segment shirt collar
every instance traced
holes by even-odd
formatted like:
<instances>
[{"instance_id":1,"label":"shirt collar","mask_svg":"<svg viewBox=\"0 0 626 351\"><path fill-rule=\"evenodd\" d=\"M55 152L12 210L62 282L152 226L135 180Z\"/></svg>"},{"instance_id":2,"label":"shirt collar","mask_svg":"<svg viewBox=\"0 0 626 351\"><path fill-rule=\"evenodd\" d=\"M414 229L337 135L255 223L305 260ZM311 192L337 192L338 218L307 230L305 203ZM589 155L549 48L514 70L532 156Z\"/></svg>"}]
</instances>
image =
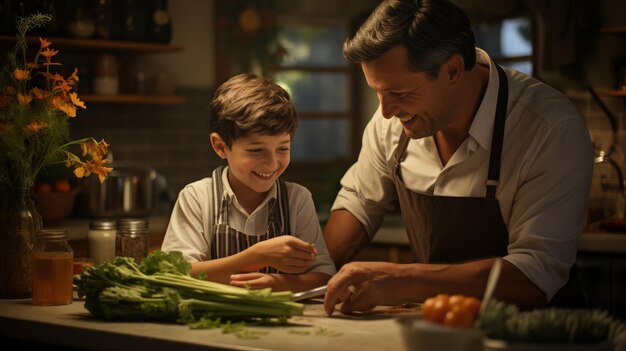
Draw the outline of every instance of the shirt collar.
<instances>
[{"instance_id":1,"label":"shirt collar","mask_svg":"<svg viewBox=\"0 0 626 351\"><path fill-rule=\"evenodd\" d=\"M244 213L247 213L240 204L237 199L235 194L230 185L228 178L228 174L229 166L225 167L221 176L222 177L223 191L223 196L227 199L228 203L232 205ZM275 199L277 196L276 182L275 182L268 193L266 197L263 201L258 208L264 207L271 199Z\"/></svg>"},{"instance_id":2,"label":"shirt collar","mask_svg":"<svg viewBox=\"0 0 626 351\"><path fill-rule=\"evenodd\" d=\"M473 120L469 130L469 134L484 150L489 150L491 145L491 140L495 116L496 107L498 99L499 83L499 76L497 72L496 66L486 52L480 48L476 48L477 64L489 65L489 78L486 90L480 105Z\"/></svg>"}]
</instances>

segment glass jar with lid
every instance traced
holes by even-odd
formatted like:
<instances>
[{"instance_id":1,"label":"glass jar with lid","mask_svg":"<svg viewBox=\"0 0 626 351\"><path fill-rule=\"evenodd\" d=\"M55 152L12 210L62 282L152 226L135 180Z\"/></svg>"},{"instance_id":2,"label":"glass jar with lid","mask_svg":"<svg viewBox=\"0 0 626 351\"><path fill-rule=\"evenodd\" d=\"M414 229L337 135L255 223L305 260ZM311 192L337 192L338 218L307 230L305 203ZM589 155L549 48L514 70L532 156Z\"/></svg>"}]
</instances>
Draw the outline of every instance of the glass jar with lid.
<instances>
[{"instance_id":1,"label":"glass jar with lid","mask_svg":"<svg viewBox=\"0 0 626 351\"><path fill-rule=\"evenodd\" d=\"M36 235L33 251L32 302L36 305L63 305L72 303L73 299L73 251L68 242L68 238L67 231L63 229L42 229Z\"/></svg>"},{"instance_id":2,"label":"glass jar with lid","mask_svg":"<svg viewBox=\"0 0 626 351\"><path fill-rule=\"evenodd\" d=\"M89 231L87 235L88 241L88 247L89 257L93 259L98 265L111 260L116 256L116 243L117 221L112 219L102 219L100 220L94 220L89 223Z\"/></svg>"},{"instance_id":3,"label":"glass jar with lid","mask_svg":"<svg viewBox=\"0 0 626 351\"><path fill-rule=\"evenodd\" d=\"M142 259L146 257L149 251L149 229L148 220L144 219L118 219L116 242L116 255L134 258L137 263L140 263Z\"/></svg>"}]
</instances>

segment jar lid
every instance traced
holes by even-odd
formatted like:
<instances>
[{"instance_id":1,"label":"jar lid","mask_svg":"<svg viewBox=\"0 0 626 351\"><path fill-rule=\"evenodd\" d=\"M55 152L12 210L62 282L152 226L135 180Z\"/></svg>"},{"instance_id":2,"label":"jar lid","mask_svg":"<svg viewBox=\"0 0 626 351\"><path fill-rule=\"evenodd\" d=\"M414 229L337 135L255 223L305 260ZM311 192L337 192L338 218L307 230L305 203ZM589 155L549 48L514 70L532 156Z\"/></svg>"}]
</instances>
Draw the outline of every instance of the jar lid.
<instances>
[{"instance_id":1,"label":"jar lid","mask_svg":"<svg viewBox=\"0 0 626 351\"><path fill-rule=\"evenodd\" d=\"M68 238L67 230L63 229L42 229L37 233L36 237L39 239L48 240L67 240Z\"/></svg>"},{"instance_id":2,"label":"jar lid","mask_svg":"<svg viewBox=\"0 0 626 351\"><path fill-rule=\"evenodd\" d=\"M148 224L148 220L142 219L119 219L117 225L118 231L125 232L131 231L138 232L148 232L149 227Z\"/></svg>"},{"instance_id":3,"label":"jar lid","mask_svg":"<svg viewBox=\"0 0 626 351\"><path fill-rule=\"evenodd\" d=\"M115 230L117 227L117 221L115 220L110 220L104 219L102 220L94 220L89 223L89 227L90 229L101 230Z\"/></svg>"}]
</instances>

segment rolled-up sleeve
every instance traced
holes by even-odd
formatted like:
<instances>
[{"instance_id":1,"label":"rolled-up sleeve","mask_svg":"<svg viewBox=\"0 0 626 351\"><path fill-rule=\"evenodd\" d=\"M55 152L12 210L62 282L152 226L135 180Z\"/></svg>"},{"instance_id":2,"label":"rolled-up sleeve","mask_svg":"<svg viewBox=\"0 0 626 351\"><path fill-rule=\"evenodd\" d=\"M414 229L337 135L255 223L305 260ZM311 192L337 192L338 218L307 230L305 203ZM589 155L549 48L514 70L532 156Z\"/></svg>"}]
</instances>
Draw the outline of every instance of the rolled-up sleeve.
<instances>
[{"instance_id":1,"label":"rolled-up sleeve","mask_svg":"<svg viewBox=\"0 0 626 351\"><path fill-rule=\"evenodd\" d=\"M363 135L362 146L357 162L352 165L341 180L341 188L331 210L345 209L352 213L363 225L370 238L374 236L382 222L384 215L394 210L397 197L393 181L389 175L388 166L390 152L383 149L388 145L394 144L382 139L394 137L387 132L388 128L382 125L386 123L378 109L366 127Z\"/></svg>"}]
</instances>

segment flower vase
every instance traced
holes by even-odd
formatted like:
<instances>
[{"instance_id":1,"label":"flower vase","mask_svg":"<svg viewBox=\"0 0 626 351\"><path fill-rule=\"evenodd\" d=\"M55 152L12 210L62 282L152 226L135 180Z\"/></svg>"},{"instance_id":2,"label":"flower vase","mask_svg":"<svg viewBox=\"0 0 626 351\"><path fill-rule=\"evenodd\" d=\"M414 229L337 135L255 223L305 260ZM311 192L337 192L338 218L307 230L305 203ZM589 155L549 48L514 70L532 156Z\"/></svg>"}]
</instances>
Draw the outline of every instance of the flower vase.
<instances>
[{"instance_id":1,"label":"flower vase","mask_svg":"<svg viewBox=\"0 0 626 351\"><path fill-rule=\"evenodd\" d=\"M5 188L0 193L0 298L23 298L30 297L32 292L32 251L35 235L43 226L41 217L36 208L35 203L30 191L12 191Z\"/></svg>"}]
</instances>

